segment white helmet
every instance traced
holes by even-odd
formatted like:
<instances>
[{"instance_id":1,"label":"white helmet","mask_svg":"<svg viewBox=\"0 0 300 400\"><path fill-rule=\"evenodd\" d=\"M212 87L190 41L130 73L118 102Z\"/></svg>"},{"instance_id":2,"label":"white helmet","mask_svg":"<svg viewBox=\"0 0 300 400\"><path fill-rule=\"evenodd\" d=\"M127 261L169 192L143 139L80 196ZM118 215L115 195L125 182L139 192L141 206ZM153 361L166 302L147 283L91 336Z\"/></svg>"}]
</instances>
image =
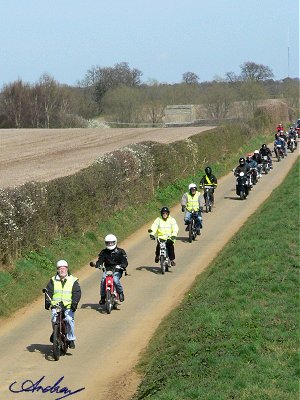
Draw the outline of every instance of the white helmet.
<instances>
[{"instance_id":1,"label":"white helmet","mask_svg":"<svg viewBox=\"0 0 300 400\"><path fill-rule=\"evenodd\" d=\"M189 185L188 189L191 190L193 188L197 189L197 185L193 183L189 184Z\"/></svg>"},{"instance_id":2,"label":"white helmet","mask_svg":"<svg viewBox=\"0 0 300 400\"><path fill-rule=\"evenodd\" d=\"M255 150L254 153L255 154L259 154L259 150Z\"/></svg>"},{"instance_id":3,"label":"white helmet","mask_svg":"<svg viewBox=\"0 0 300 400\"><path fill-rule=\"evenodd\" d=\"M112 250L116 248L117 243L117 239L115 235L111 234L108 234L105 238L105 243L106 247L108 250Z\"/></svg>"},{"instance_id":4,"label":"white helmet","mask_svg":"<svg viewBox=\"0 0 300 400\"><path fill-rule=\"evenodd\" d=\"M59 260L57 263L57 268L62 267L68 267L68 265L67 261L63 260Z\"/></svg>"}]
</instances>

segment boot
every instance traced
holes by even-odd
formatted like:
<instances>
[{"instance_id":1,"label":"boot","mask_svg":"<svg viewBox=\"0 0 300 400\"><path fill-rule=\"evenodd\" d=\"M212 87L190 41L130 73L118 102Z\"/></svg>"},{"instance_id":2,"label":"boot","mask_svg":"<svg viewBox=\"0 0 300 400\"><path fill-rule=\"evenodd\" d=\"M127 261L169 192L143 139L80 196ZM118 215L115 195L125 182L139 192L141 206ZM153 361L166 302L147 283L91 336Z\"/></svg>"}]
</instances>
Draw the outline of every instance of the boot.
<instances>
[{"instance_id":1,"label":"boot","mask_svg":"<svg viewBox=\"0 0 300 400\"><path fill-rule=\"evenodd\" d=\"M123 302L124 300L124 293L122 292L118 294L120 295L119 296L120 302Z\"/></svg>"},{"instance_id":2,"label":"boot","mask_svg":"<svg viewBox=\"0 0 300 400\"><path fill-rule=\"evenodd\" d=\"M101 298L99 302L100 305L104 305L105 303L105 297L101 296Z\"/></svg>"}]
</instances>

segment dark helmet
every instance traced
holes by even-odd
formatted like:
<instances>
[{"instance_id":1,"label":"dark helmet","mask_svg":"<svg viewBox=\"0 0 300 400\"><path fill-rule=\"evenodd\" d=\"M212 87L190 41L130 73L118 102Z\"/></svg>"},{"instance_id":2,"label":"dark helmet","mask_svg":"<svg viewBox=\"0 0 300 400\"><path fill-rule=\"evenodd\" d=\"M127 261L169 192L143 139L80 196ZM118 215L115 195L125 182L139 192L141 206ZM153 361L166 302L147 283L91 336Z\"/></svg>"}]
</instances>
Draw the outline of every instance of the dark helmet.
<instances>
[{"instance_id":1,"label":"dark helmet","mask_svg":"<svg viewBox=\"0 0 300 400\"><path fill-rule=\"evenodd\" d=\"M208 165L205 169L205 173L209 176L212 174L212 170Z\"/></svg>"},{"instance_id":2,"label":"dark helmet","mask_svg":"<svg viewBox=\"0 0 300 400\"><path fill-rule=\"evenodd\" d=\"M267 145L266 144L262 144L262 149L266 149L267 147Z\"/></svg>"},{"instance_id":3,"label":"dark helmet","mask_svg":"<svg viewBox=\"0 0 300 400\"><path fill-rule=\"evenodd\" d=\"M160 212L162 217L162 215L165 211L168 215L169 217L170 211L168 207L162 207L161 211Z\"/></svg>"},{"instance_id":4,"label":"dark helmet","mask_svg":"<svg viewBox=\"0 0 300 400\"><path fill-rule=\"evenodd\" d=\"M246 164L245 163L245 158L243 157L242 156L239 160L239 164L242 165Z\"/></svg>"}]
</instances>

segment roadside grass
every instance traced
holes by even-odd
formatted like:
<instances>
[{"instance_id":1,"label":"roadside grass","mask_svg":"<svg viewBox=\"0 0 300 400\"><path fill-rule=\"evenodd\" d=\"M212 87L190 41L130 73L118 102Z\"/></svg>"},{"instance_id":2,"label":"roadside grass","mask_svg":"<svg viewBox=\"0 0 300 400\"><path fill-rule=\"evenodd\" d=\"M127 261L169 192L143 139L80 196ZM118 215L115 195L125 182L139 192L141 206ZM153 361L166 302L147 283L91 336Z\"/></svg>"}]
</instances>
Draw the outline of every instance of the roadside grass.
<instances>
[{"instance_id":1,"label":"roadside grass","mask_svg":"<svg viewBox=\"0 0 300 400\"><path fill-rule=\"evenodd\" d=\"M116 212L113 217L100 223L95 229L66 238L56 239L50 246L42 247L37 251L28 252L22 258L17 261L15 269L10 271L0 271L0 317L6 317L19 308L31 302L41 294L41 290L55 271L55 264L58 259L66 259L69 263L72 274L96 257L103 246L103 239L107 233L112 232L117 236L119 241L121 241L141 226L157 216L161 207L165 205L171 207L178 204L189 183L194 182L198 184L204 172L199 170L196 174L183 179L179 179L173 184L161 189L157 189L154 198L146 204L134 204L121 211ZM248 152L260 147L262 143L272 140L272 134L262 135L252 137L239 149L238 153L229 154L223 159L214 164L210 164L218 178L228 173L237 163L238 158Z\"/></svg>"},{"instance_id":2,"label":"roadside grass","mask_svg":"<svg viewBox=\"0 0 300 400\"><path fill-rule=\"evenodd\" d=\"M299 359L297 353L299 345L299 171L300 162L296 163L284 182L253 215L209 266L207 270L198 277L180 305L163 321L154 335L137 368L143 379L133 399L178 400L198 399L213 400L234 399L241 400L293 400L299 397Z\"/></svg>"}]
</instances>

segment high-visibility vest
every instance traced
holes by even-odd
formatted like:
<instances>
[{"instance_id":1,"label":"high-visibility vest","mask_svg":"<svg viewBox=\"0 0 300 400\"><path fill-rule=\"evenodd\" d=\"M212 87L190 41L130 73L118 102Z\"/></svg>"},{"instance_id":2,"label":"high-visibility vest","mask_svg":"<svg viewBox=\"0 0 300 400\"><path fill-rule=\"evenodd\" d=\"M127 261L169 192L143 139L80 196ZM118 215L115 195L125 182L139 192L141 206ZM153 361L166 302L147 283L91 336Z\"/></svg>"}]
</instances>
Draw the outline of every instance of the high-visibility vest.
<instances>
[{"instance_id":1,"label":"high-visibility vest","mask_svg":"<svg viewBox=\"0 0 300 400\"><path fill-rule=\"evenodd\" d=\"M52 305L54 305L59 302L63 302L64 306L68 308L70 308L72 301L72 291L73 285L76 280L78 280L78 278L71 275L66 277L66 278L63 285L63 282L59 279L57 279L57 276L52 277L53 284L54 288L51 304Z\"/></svg>"},{"instance_id":2,"label":"high-visibility vest","mask_svg":"<svg viewBox=\"0 0 300 400\"><path fill-rule=\"evenodd\" d=\"M166 240L172 236L177 236L178 232L179 229L175 219L174 218L169 216L165 221L162 217L160 217L156 218L156 219L153 224L152 223L151 229L154 235L157 234L158 237L162 239Z\"/></svg>"},{"instance_id":3,"label":"high-visibility vest","mask_svg":"<svg viewBox=\"0 0 300 400\"><path fill-rule=\"evenodd\" d=\"M185 193L187 194L187 198L188 200L186 205L186 209L191 212L192 210L197 211L199 211L199 199L200 193L198 192L196 192L194 196L190 196L192 195L189 193Z\"/></svg>"}]
</instances>

